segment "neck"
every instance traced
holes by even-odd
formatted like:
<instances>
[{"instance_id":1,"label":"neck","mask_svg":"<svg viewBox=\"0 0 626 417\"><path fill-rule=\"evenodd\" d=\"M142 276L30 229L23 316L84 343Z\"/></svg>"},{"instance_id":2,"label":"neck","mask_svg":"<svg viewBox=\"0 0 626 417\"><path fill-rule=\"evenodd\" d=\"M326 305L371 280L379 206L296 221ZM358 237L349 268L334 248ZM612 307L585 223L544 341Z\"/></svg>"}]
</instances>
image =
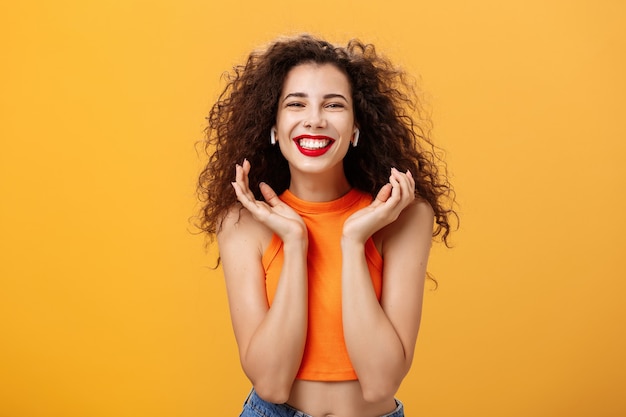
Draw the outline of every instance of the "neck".
<instances>
[{"instance_id":1,"label":"neck","mask_svg":"<svg viewBox=\"0 0 626 417\"><path fill-rule=\"evenodd\" d=\"M351 187L342 171L340 175L326 174L318 174L314 175L295 172L292 169L289 191L301 200L313 202L323 202L336 200L349 192Z\"/></svg>"}]
</instances>

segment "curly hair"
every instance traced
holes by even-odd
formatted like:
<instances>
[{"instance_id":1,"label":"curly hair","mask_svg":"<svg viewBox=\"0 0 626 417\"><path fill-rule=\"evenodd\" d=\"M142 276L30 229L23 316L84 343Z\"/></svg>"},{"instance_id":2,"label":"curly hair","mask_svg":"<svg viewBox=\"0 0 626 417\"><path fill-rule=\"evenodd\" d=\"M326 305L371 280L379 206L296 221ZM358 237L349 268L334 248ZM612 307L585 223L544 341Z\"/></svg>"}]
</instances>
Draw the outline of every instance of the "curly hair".
<instances>
[{"instance_id":1,"label":"curly hair","mask_svg":"<svg viewBox=\"0 0 626 417\"><path fill-rule=\"evenodd\" d=\"M270 144L270 130L275 123L284 80L292 68L302 63L332 64L345 73L350 83L356 123L360 130L359 147L351 147L344 159L344 171L351 186L375 196L382 186L389 182L389 167L394 167L403 172L410 170L416 181L416 197L426 200L432 207L435 217L434 237L439 236L447 246L452 217L458 217L453 209L454 193L446 175L446 166L429 137L430 122L423 117L422 107L405 73L376 51L374 46L355 39L340 47L309 35L301 35L294 38L278 39L265 50L252 52L244 65L237 66L225 76L227 84L209 113L204 146L209 158L206 166L199 176L198 195L203 204L198 226L211 237L219 232L224 215L237 201L231 185L235 174L235 165L247 157L252 167L249 177L250 188L258 199L262 199L258 186L261 181L269 183L279 195L289 187L290 175L288 164L278 147Z\"/></svg>"}]
</instances>

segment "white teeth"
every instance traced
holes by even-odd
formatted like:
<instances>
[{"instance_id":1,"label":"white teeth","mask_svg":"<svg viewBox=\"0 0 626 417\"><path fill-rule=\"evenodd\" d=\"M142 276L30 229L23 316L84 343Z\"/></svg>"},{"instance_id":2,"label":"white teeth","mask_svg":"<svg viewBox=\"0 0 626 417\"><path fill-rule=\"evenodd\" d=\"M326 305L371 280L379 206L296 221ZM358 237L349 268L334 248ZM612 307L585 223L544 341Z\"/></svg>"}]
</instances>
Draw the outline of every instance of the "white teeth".
<instances>
[{"instance_id":1,"label":"white teeth","mask_svg":"<svg viewBox=\"0 0 626 417\"><path fill-rule=\"evenodd\" d=\"M320 149L326 147L330 142L330 140L325 139L319 140L321 139L313 139L303 138L305 139L300 139L299 144L301 148L312 150Z\"/></svg>"}]
</instances>

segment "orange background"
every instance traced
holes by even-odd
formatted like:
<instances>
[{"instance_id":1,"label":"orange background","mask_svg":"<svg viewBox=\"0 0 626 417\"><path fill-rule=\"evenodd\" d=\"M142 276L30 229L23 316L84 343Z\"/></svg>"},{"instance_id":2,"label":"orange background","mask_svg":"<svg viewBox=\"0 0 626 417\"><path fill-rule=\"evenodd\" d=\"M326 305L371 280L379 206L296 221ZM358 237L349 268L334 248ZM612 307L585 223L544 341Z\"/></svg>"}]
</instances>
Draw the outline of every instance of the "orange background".
<instances>
[{"instance_id":1,"label":"orange background","mask_svg":"<svg viewBox=\"0 0 626 417\"><path fill-rule=\"evenodd\" d=\"M202 136L205 115L221 88L220 75L256 47L281 34L308 31L341 43L353 36L371 42L412 73L419 74L433 112L435 140L444 147L460 205L461 229L454 237L454 250L435 247L429 269L440 281L440 290L426 292L424 317L414 365L399 394L411 416L626 416L625 248L626 178L626 7L624 1L448 1L304 2L129 0L91 1L4 1L0 7L0 139L0 417L236 416L250 386L239 367L220 271L211 271L216 249L204 253L202 236L192 234L188 220L196 208L194 189L201 162L193 146Z\"/></svg>"}]
</instances>

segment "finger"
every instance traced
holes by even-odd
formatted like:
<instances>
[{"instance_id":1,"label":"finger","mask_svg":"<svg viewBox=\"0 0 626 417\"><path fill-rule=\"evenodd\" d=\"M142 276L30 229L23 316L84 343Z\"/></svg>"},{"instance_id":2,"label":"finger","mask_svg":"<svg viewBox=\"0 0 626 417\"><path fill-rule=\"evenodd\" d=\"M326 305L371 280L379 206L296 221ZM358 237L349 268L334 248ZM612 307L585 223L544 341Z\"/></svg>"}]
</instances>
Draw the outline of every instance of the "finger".
<instances>
[{"instance_id":1,"label":"finger","mask_svg":"<svg viewBox=\"0 0 626 417\"><path fill-rule=\"evenodd\" d=\"M406 202L411 200L412 193L411 188L410 181L407 175L398 171L396 171L395 175L400 187L401 193L401 199Z\"/></svg>"},{"instance_id":2,"label":"finger","mask_svg":"<svg viewBox=\"0 0 626 417\"><path fill-rule=\"evenodd\" d=\"M238 201L245 207L249 204L250 201L246 194L242 190L240 185L236 182L231 182L231 184L235 192Z\"/></svg>"},{"instance_id":3,"label":"finger","mask_svg":"<svg viewBox=\"0 0 626 417\"><path fill-rule=\"evenodd\" d=\"M376 196L374 203L377 202L383 203L387 201L391 195L392 189L392 185L389 183L383 186L379 191Z\"/></svg>"},{"instance_id":4,"label":"finger","mask_svg":"<svg viewBox=\"0 0 626 417\"><path fill-rule=\"evenodd\" d=\"M274 207L279 204L281 203L281 201L278 197L275 191L267 184L263 182L262 181L259 185L262 194L265 200L270 206Z\"/></svg>"},{"instance_id":5,"label":"finger","mask_svg":"<svg viewBox=\"0 0 626 417\"><path fill-rule=\"evenodd\" d=\"M415 189L415 180L413 176L413 175L410 170L407 170L406 175L409 180L409 182L411 186L411 188Z\"/></svg>"},{"instance_id":6,"label":"finger","mask_svg":"<svg viewBox=\"0 0 626 417\"><path fill-rule=\"evenodd\" d=\"M236 163L236 181L235 181L238 185L242 194L246 195L247 199L253 200L255 199L254 194L249 190L247 175L244 170L242 166Z\"/></svg>"},{"instance_id":7,"label":"finger","mask_svg":"<svg viewBox=\"0 0 626 417\"><path fill-rule=\"evenodd\" d=\"M409 201L412 201L415 197L415 181L410 170L407 170L405 174L402 176L405 178L406 184L406 196Z\"/></svg>"},{"instance_id":8,"label":"finger","mask_svg":"<svg viewBox=\"0 0 626 417\"><path fill-rule=\"evenodd\" d=\"M237 163L235 167L236 171L235 180L233 184L233 186L238 194L237 195L241 194L245 194L245 186L243 178L243 172L241 166ZM234 186L237 185L237 187Z\"/></svg>"},{"instance_id":9,"label":"finger","mask_svg":"<svg viewBox=\"0 0 626 417\"><path fill-rule=\"evenodd\" d=\"M255 210L257 203L256 199L254 195L249 189L243 178L242 166L237 165L236 171L237 169L236 181L231 183L235 191L238 201L246 208L251 211Z\"/></svg>"},{"instance_id":10,"label":"finger","mask_svg":"<svg viewBox=\"0 0 626 417\"><path fill-rule=\"evenodd\" d=\"M249 187L249 174L251 166L249 160L248 162L247 158L244 158L244 160L242 164L242 168L244 176L244 180L246 187L250 188Z\"/></svg>"},{"instance_id":11,"label":"finger","mask_svg":"<svg viewBox=\"0 0 626 417\"><path fill-rule=\"evenodd\" d=\"M398 183L399 186L401 199L406 203L413 201L414 195L415 184L409 170L407 173L402 173L395 169L392 169L392 177L394 177Z\"/></svg>"},{"instance_id":12,"label":"finger","mask_svg":"<svg viewBox=\"0 0 626 417\"><path fill-rule=\"evenodd\" d=\"M410 194L412 197L412 199L415 199L416 182L410 170L407 170L406 176L407 176L409 186L409 190Z\"/></svg>"},{"instance_id":13,"label":"finger","mask_svg":"<svg viewBox=\"0 0 626 417\"><path fill-rule=\"evenodd\" d=\"M254 198L254 196L244 190L239 183L235 182L231 182L232 185L235 191L238 201L245 207L249 209L255 205L256 201Z\"/></svg>"},{"instance_id":14,"label":"finger","mask_svg":"<svg viewBox=\"0 0 626 417\"><path fill-rule=\"evenodd\" d=\"M393 202L396 203L398 202L394 200L400 200L402 193L400 182L399 183L398 178L399 170L398 172L396 168L391 168L391 174L389 178L389 181L392 186L391 197L389 197L395 201Z\"/></svg>"},{"instance_id":15,"label":"finger","mask_svg":"<svg viewBox=\"0 0 626 417\"><path fill-rule=\"evenodd\" d=\"M250 163L245 158L241 165L237 164L237 175L238 173L237 180L243 190L249 190L249 179L248 177L250 169Z\"/></svg>"},{"instance_id":16,"label":"finger","mask_svg":"<svg viewBox=\"0 0 626 417\"><path fill-rule=\"evenodd\" d=\"M262 221L270 215L270 213L265 203L260 202L254 199L254 195L252 199L245 193L243 191L238 183L232 182L231 184L235 190L238 200L242 205L246 209L258 220Z\"/></svg>"}]
</instances>

